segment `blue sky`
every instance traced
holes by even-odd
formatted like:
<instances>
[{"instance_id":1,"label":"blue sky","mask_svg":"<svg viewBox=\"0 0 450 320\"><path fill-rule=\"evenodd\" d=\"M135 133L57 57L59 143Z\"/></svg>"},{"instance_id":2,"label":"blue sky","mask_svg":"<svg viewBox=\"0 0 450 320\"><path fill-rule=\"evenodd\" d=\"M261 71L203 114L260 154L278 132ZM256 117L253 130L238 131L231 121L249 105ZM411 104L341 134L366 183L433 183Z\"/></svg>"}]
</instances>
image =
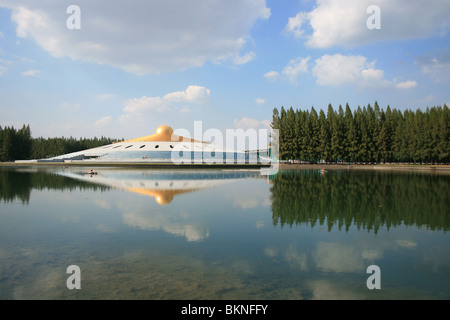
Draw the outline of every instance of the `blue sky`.
<instances>
[{"instance_id":1,"label":"blue sky","mask_svg":"<svg viewBox=\"0 0 450 320\"><path fill-rule=\"evenodd\" d=\"M387 105L402 110L440 106L450 102L450 0L444 0L210 0L120 1L0 0L0 126L30 124L33 136L53 137L57 136L131 138L152 134L158 126L164 124L193 131L194 121L203 121L203 129L266 128L271 120L273 108L326 109L329 103L335 108L348 102L352 109L377 101L384 110ZM367 9L372 5L376 5L380 12ZM75 4L80 11L66 10ZM378 22L380 28L367 28L371 26Z\"/></svg>"}]
</instances>

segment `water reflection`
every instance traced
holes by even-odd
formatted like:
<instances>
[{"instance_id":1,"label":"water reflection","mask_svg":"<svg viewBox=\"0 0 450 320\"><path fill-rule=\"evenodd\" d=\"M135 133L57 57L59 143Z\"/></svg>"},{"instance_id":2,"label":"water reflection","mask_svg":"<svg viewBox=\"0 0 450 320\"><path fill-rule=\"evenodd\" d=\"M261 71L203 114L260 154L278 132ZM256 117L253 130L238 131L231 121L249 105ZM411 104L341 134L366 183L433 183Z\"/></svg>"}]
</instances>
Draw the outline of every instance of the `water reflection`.
<instances>
[{"instance_id":1,"label":"water reflection","mask_svg":"<svg viewBox=\"0 0 450 320\"><path fill-rule=\"evenodd\" d=\"M259 171L232 171L192 170L188 171L176 170L167 171L165 170L134 170L106 169L88 170L66 168L66 169L56 172L60 175L82 181L96 184L153 197L158 204L163 205L170 204L177 195L193 192L215 187L221 184L235 182L240 179L255 177L259 177Z\"/></svg>"},{"instance_id":2,"label":"water reflection","mask_svg":"<svg viewBox=\"0 0 450 320\"><path fill-rule=\"evenodd\" d=\"M450 180L448 176L427 173L401 172L388 172L384 171L370 172L362 171L349 173L345 171L330 171L323 175L318 171L284 171L273 177L271 190L272 202L273 224L278 226L305 224L312 226L325 225L329 231L333 228L348 231L351 226L376 233L383 227L388 230L401 225L422 227L432 230L439 230L448 231L450 226Z\"/></svg>"},{"instance_id":3,"label":"water reflection","mask_svg":"<svg viewBox=\"0 0 450 320\"><path fill-rule=\"evenodd\" d=\"M94 169L97 174L79 168L29 169L0 169L0 261L0 299L328 299L448 299L450 295L450 244L447 232L449 225L449 177L428 174L383 172L330 171L323 175L318 171L282 171L268 179L257 172L204 170L188 171ZM65 286L67 265L78 264L82 271L82 291L70 291ZM366 267L372 264L379 265L382 271L382 291L372 291L366 288Z\"/></svg>"},{"instance_id":4,"label":"water reflection","mask_svg":"<svg viewBox=\"0 0 450 320\"><path fill-rule=\"evenodd\" d=\"M95 191L100 190L106 190L110 188L101 185L89 183L84 181L78 181L66 176L58 174L58 171L34 168L0 168L0 202L11 202L18 201L24 204L28 204L30 200L30 195L32 190L65 190L69 191L76 190L87 190L87 189Z\"/></svg>"}]
</instances>

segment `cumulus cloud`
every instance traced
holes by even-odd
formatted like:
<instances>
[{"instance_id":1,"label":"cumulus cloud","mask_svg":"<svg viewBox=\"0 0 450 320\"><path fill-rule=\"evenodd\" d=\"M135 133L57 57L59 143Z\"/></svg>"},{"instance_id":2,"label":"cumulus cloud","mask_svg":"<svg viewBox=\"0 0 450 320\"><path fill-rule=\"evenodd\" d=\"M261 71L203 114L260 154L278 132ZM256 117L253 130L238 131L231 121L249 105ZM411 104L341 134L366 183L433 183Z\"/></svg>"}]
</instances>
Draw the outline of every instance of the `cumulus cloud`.
<instances>
[{"instance_id":1,"label":"cumulus cloud","mask_svg":"<svg viewBox=\"0 0 450 320\"><path fill-rule=\"evenodd\" d=\"M299 57L290 61L288 65L283 69L282 73L285 77L284 78L292 83L296 84L299 76L302 74L310 74L316 79L316 83L321 86L328 86L337 87L345 85L352 85L361 88L370 88L395 87L401 89L408 89L417 86L417 81L409 80L398 83L393 80L389 80L385 78L384 71L376 68L375 61L369 61L366 57L359 55L348 55L336 54L332 55L326 54L309 63L311 57ZM274 76L269 78L274 79Z\"/></svg>"},{"instance_id":2,"label":"cumulus cloud","mask_svg":"<svg viewBox=\"0 0 450 320\"><path fill-rule=\"evenodd\" d=\"M97 100L101 101L105 101L113 98L117 96L114 94L100 94L96 96Z\"/></svg>"},{"instance_id":3,"label":"cumulus cloud","mask_svg":"<svg viewBox=\"0 0 450 320\"><path fill-rule=\"evenodd\" d=\"M13 61L9 60L5 60L1 58L0 59L0 76L5 73L7 72L9 66L13 64ZM2 51L0 48L0 53L2 53Z\"/></svg>"},{"instance_id":4,"label":"cumulus cloud","mask_svg":"<svg viewBox=\"0 0 450 320\"><path fill-rule=\"evenodd\" d=\"M270 129L270 121L266 120L259 121L259 120L251 118L244 117L240 119L234 119L234 127L237 129L245 129L243 130L252 129L256 129L254 130L263 129Z\"/></svg>"},{"instance_id":5,"label":"cumulus cloud","mask_svg":"<svg viewBox=\"0 0 450 320\"><path fill-rule=\"evenodd\" d=\"M66 20L71 16L65 12L70 3L57 0L40 1L24 0L19 3L14 0L0 0L0 6L12 9L12 20L17 24L16 33L18 37L32 39L44 50L56 57L69 57L73 59L110 65L135 74L145 74L184 70L191 67L200 66L209 61L221 61L228 60L237 64L243 64L254 58L254 53L250 52L240 55L250 37L250 31L257 21L269 18L271 13L264 0L237 0L221 1L217 0L207 1L202 0L182 1L175 0L153 1L129 0L113 6L110 1L104 0L93 1L85 0L76 1L80 11L80 30L70 30L66 25Z\"/></svg>"},{"instance_id":6,"label":"cumulus cloud","mask_svg":"<svg viewBox=\"0 0 450 320\"><path fill-rule=\"evenodd\" d=\"M315 48L327 48L335 46L353 46L362 45L379 41L400 39L419 38L445 34L450 26L450 1L432 0L426 2L426 9L424 9L425 2L421 0L398 0L394 1L382 0L318 0L315 8L309 12L299 12L296 16L289 18L285 30L297 38L305 39L307 46ZM380 9L380 29L372 30L367 27L367 20L371 18L372 13L366 13L369 5L377 5ZM311 34L307 32L311 28Z\"/></svg>"},{"instance_id":7,"label":"cumulus cloud","mask_svg":"<svg viewBox=\"0 0 450 320\"><path fill-rule=\"evenodd\" d=\"M7 70L7 67L0 65L0 76L4 74Z\"/></svg>"},{"instance_id":8,"label":"cumulus cloud","mask_svg":"<svg viewBox=\"0 0 450 320\"><path fill-rule=\"evenodd\" d=\"M439 83L450 82L450 47L447 47L446 49L434 54L430 54L417 57L415 63L421 68L423 73L431 78L434 82Z\"/></svg>"},{"instance_id":9,"label":"cumulus cloud","mask_svg":"<svg viewBox=\"0 0 450 320\"><path fill-rule=\"evenodd\" d=\"M41 73L40 72L39 70L27 70L27 71L20 73L24 76L37 76Z\"/></svg>"},{"instance_id":10,"label":"cumulus cloud","mask_svg":"<svg viewBox=\"0 0 450 320\"><path fill-rule=\"evenodd\" d=\"M264 74L264 78L269 81L275 81L279 79L280 77L280 73L276 71L270 71Z\"/></svg>"},{"instance_id":11,"label":"cumulus cloud","mask_svg":"<svg viewBox=\"0 0 450 320\"><path fill-rule=\"evenodd\" d=\"M240 55L236 56L233 60L233 63L237 65L242 65L247 63L251 61L255 58L256 54L255 53L251 51L241 56Z\"/></svg>"},{"instance_id":12,"label":"cumulus cloud","mask_svg":"<svg viewBox=\"0 0 450 320\"><path fill-rule=\"evenodd\" d=\"M277 81L283 79L287 80L293 84L297 84L297 81L300 74L305 74L309 72L309 63L310 57L299 57L289 61L289 63L282 69L281 73L277 71L270 71L265 74L264 77L267 81Z\"/></svg>"},{"instance_id":13,"label":"cumulus cloud","mask_svg":"<svg viewBox=\"0 0 450 320\"><path fill-rule=\"evenodd\" d=\"M348 84L355 84L359 86L375 86L388 84L387 83L384 78L384 71L375 68L375 62L368 62L364 56L347 56L339 54L331 55L326 54L315 61L315 65L312 71L317 80L317 85L338 86Z\"/></svg>"},{"instance_id":14,"label":"cumulus cloud","mask_svg":"<svg viewBox=\"0 0 450 320\"><path fill-rule=\"evenodd\" d=\"M112 116L106 116L100 119L95 122L95 125L102 126L106 125L110 123L112 119Z\"/></svg>"},{"instance_id":15,"label":"cumulus cloud","mask_svg":"<svg viewBox=\"0 0 450 320\"><path fill-rule=\"evenodd\" d=\"M164 99L168 101L181 102L200 102L205 101L209 98L210 92L210 90L202 86L192 85L190 85L185 91L181 91L170 93L164 96Z\"/></svg>"},{"instance_id":16,"label":"cumulus cloud","mask_svg":"<svg viewBox=\"0 0 450 320\"><path fill-rule=\"evenodd\" d=\"M417 82L415 81L411 81L411 80L409 81L401 82L395 85L397 88L404 89L408 89L413 88L417 86Z\"/></svg>"},{"instance_id":17,"label":"cumulus cloud","mask_svg":"<svg viewBox=\"0 0 450 320\"><path fill-rule=\"evenodd\" d=\"M144 96L140 98L132 98L125 101L124 111L129 114L140 116L148 112L161 113L179 109L182 112L187 112L187 108L185 105L180 108L178 107L178 103L201 103L207 101L210 95L210 90L202 86L189 85L186 90L169 93L160 98L159 96L151 97Z\"/></svg>"},{"instance_id":18,"label":"cumulus cloud","mask_svg":"<svg viewBox=\"0 0 450 320\"><path fill-rule=\"evenodd\" d=\"M283 69L282 74L292 83L297 83L297 79L299 75L299 74L308 72L308 62L310 58L311 57L308 57L304 58L300 57L290 61L288 65Z\"/></svg>"},{"instance_id":19,"label":"cumulus cloud","mask_svg":"<svg viewBox=\"0 0 450 320\"><path fill-rule=\"evenodd\" d=\"M257 98L255 101L257 105L261 105L265 104L266 100L265 102L265 99L261 98Z\"/></svg>"}]
</instances>

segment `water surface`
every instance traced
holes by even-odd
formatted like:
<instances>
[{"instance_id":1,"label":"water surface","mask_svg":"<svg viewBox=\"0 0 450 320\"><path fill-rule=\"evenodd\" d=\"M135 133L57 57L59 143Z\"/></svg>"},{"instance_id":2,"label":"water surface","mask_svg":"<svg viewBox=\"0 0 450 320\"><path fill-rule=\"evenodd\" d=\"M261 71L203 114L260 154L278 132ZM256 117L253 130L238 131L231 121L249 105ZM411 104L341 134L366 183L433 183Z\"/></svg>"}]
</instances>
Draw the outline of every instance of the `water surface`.
<instances>
[{"instance_id":1,"label":"water surface","mask_svg":"<svg viewBox=\"0 0 450 320\"><path fill-rule=\"evenodd\" d=\"M261 175L258 171L180 170L172 171L141 169L94 168L96 175L83 168L0 168L0 299L272 299L277 300L328 299L450 299L450 240L448 234L450 223L450 176L413 172L351 171L282 171L274 176ZM66 268L75 264L81 268L81 290L68 290ZM367 267L376 264L381 270L381 289L368 289L366 282L369 276Z\"/></svg>"}]
</instances>

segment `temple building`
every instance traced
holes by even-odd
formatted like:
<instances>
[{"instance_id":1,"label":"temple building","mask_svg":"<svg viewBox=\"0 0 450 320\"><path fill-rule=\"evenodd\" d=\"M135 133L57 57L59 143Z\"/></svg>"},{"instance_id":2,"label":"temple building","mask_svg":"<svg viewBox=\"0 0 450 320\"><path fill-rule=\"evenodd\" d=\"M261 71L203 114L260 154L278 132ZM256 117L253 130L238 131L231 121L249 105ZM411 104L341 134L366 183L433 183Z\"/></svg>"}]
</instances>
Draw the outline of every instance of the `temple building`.
<instances>
[{"instance_id":1,"label":"temple building","mask_svg":"<svg viewBox=\"0 0 450 320\"><path fill-rule=\"evenodd\" d=\"M102 146L94 148L57 156L50 158L16 162L55 163L92 164L121 164L119 163L167 164L263 164L270 165L270 160L267 152L259 153L233 150L229 151L220 146L214 144L180 136L174 134L173 130L170 126L164 125L157 128L155 134Z\"/></svg>"}]
</instances>

